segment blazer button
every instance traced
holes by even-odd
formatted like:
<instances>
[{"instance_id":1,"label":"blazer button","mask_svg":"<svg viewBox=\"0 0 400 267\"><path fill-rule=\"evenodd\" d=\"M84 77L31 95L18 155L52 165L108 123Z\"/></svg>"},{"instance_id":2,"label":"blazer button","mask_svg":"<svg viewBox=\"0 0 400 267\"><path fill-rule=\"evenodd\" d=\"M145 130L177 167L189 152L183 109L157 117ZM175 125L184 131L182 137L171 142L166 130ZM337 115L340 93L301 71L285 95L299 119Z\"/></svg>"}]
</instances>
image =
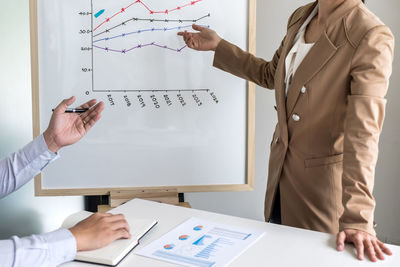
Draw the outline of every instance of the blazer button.
<instances>
[{"instance_id":1,"label":"blazer button","mask_svg":"<svg viewBox=\"0 0 400 267\"><path fill-rule=\"evenodd\" d=\"M300 116L296 114L293 114L292 117L292 119L296 122L300 121Z\"/></svg>"},{"instance_id":2,"label":"blazer button","mask_svg":"<svg viewBox=\"0 0 400 267\"><path fill-rule=\"evenodd\" d=\"M275 142L276 145L279 141L279 137L276 137Z\"/></svg>"},{"instance_id":3,"label":"blazer button","mask_svg":"<svg viewBox=\"0 0 400 267\"><path fill-rule=\"evenodd\" d=\"M306 93L307 90L306 87L302 87L301 89L301 93L304 93L302 94Z\"/></svg>"}]
</instances>

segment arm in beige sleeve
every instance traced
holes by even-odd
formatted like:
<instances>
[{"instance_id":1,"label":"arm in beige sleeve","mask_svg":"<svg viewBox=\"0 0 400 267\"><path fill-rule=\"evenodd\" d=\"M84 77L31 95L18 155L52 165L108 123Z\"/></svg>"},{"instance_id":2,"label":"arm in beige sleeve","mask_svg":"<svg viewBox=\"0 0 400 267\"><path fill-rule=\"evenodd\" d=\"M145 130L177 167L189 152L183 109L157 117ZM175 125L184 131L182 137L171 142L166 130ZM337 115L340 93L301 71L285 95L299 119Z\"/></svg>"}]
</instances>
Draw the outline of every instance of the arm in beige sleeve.
<instances>
[{"instance_id":1,"label":"arm in beige sleeve","mask_svg":"<svg viewBox=\"0 0 400 267\"><path fill-rule=\"evenodd\" d=\"M369 31L361 41L353 57L351 73L351 91L348 97L347 110L345 121L344 140L344 154L342 184L342 198L344 211L340 219L340 230L347 229L358 229L374 235L373 220L375 205L375 200L372 194L374 184L375 168L378 156L378 143L385 115L386 95L392 68L394 41L393 35L386 26L377 26Z\"/></svg>"},{"instance_id":2,"label":"arm in beige sleeve","mask_svg":"<svg viewBox=\"0 0 400 267\"><path fill-rule=\"evenodd\" d=\"M260 86L271 89L274 89L275 85L275 74L278 63L281 56L284 39L281 44L279 49L276 52L272 60L268 62L249 53L244 51L238 47L224 40L220 42L215 52L214 62L213 65L218 68L234 75L255 83Z\"/></svg>"}]
</instances>

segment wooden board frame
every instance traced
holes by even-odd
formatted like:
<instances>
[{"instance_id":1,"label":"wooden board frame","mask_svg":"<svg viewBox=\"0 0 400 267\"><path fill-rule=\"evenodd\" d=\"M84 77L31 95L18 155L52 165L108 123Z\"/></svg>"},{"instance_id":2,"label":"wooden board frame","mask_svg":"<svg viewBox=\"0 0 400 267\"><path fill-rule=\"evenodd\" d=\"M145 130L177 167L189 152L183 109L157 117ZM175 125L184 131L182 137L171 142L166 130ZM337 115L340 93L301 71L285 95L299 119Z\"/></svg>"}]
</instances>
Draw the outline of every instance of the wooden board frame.
<instances>
[{"instance_id":1,"label":"wooden board frame","mask_svg":"<svg viewBox=\"0 0 400 267\"><path fill-rule=\"evenodd\" d=\"M193 192L213 192L236 191L250 191L254 190L255 144L255 84L248 82L247 99L247 128L246 178L246 184L233 185L229 184L225 185L210 185L188 186L171 186L149 187L104 188L84 188L62 189L42 189L42 178L40 174L35 177L35 196L78 196L101 195L109 195L111 191L132 191L143 190L144 192L148 190L172 190L180 193ZM38 27L37 4L38 0L30 0L30 26L31 48L31 72L32 96L33 135L36 137L40 135L40 114L39 109L40 105L39 100L39 66L38 43ZM256 0L248 0L248 15L249 19L248 28L248 51L254 55L256 52Z\"/></svg>"}]
</instances>

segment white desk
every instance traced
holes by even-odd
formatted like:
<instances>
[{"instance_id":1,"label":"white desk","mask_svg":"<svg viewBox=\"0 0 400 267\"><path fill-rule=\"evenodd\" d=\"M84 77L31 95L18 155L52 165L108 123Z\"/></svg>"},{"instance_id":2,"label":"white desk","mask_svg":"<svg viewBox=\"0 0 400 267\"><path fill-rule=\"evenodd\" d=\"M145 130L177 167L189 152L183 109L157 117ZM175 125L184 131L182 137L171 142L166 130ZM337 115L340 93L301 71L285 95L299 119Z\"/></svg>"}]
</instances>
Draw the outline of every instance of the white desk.
<instances>
[{"instance_id":1,"label":"white desk","mask_svg":"<svg viewBox=\"0 0 400 267\"><path fill-rule=\"evenodd\" d=\"M141 241L139 246L143 246L156 239L184 221L193 216L209 220L237 226L263 230L266 234L256 243L246 251L231 264L230 267L286 266L295 267L301 266L310 267L377 266L393 266L400 267L400 246L389 246L395 256L387 256L385 261L380 261L374 264L368 260L360 261L356 259L356 255L352 246L348 245L345 251L341 252L336 252L336 237L332 235L262 222L192 209L179 207L136 199L115 209L122 213L128 209L130 213L134 212L138 214L138 218L147 218L158 219L158 224ZM171 267L176 265L147 258L135 255L133 250L117 267ZM66 267L92 267L97 265L76 262L72 262L61 266Z\"/></svg>"}]
</instances>

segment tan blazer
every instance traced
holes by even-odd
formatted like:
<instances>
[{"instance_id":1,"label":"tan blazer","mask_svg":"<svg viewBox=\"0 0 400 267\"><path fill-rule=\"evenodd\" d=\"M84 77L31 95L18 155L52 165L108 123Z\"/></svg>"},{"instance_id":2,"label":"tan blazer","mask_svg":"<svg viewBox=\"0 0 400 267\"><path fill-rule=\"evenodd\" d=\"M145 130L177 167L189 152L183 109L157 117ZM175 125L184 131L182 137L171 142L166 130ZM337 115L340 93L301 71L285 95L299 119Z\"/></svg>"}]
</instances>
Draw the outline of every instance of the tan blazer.
<instances>
[{"instance_id":1,"label":"tan blazer","mask_svg":"<svg viewBox=\"0 0 400 267\"><path fill-rule=\"evenodd\" d=\"M385 113L386 96L393 58L394 38L389 29L359 0L346 0L328 17L326 29L299 67L292 80L286 98L284 81L285 73L285 58L293 44L293 40L298 30L315 6L316 2L311 3L296 10L289 19L286 35L270 63L258 58L223 40L216 49L214 66L267 88L275 89L278 121L271 145L267 191L265 201L265 219L269 221L278 184L280 188L282 224L336 234L340 229L349 228L362 230L374 235L373 220L375 201L372 193L374 182L374 173L378 155L378 144Z\"/></svg>"}]
</instances>

